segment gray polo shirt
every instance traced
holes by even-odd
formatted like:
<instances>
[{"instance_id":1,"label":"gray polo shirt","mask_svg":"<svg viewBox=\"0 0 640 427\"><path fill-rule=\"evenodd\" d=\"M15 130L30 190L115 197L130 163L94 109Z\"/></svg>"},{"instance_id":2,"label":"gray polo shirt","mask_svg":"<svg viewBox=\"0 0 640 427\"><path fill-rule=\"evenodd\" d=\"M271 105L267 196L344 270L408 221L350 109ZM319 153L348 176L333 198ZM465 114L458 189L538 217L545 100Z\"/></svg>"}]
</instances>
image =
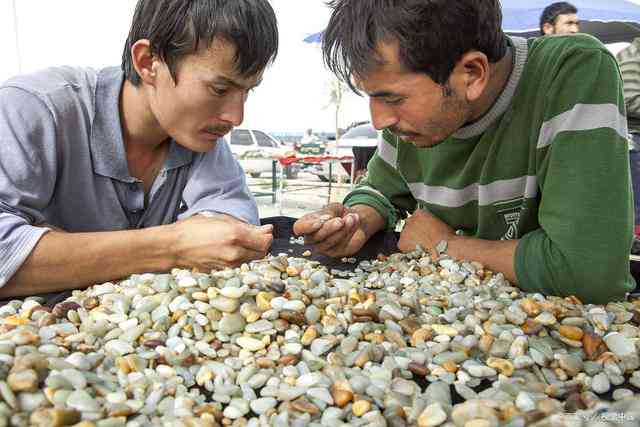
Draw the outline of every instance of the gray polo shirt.
<instances>
[{"instance_id":1,"label":"gray polo shirt","mask_svg":"<svg viewBox=\"0 0 640 427\"><path fill-rule=\"evenodd\" d=\"M145 207L143 183L129 174L122 136L119 108L119 97L123 82L123 73L118 67L99 70L64 67L48 69L34 74L13 78L0 87L0 286L17 271L47 229L38 225L49 224L71 232L90 232L134 229L171 223L201 212L226 213L249 223L258 224L259 218L256 203L247 187L244 173L225 142L221 140L207 153L195 153L172 141L167 159L153 184Z\"/></svg>"}]
</instances>

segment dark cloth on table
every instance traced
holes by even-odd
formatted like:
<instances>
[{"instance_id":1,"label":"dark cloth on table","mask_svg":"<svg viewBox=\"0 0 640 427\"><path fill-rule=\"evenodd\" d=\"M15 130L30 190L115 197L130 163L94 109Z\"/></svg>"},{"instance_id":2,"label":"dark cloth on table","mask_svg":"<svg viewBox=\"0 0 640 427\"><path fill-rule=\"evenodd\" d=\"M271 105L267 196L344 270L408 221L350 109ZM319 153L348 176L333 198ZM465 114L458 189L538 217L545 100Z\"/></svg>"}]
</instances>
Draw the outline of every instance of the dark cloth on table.
<instances>
[{"instance_id":1,"label":"dark cloth on table","mask_svg":"<svg viewBox=\"0 0 640 427\"><path fill-rule=\"evenodd\" d=\"M333 268L343 270L350 270L354 268L354 264L341 262L341 258L333 258L313 252L313 249L310 245L290 244L290 237L295 237L293 233L293 225L296 219L289 217L271 217L260 220L263 225L270 224L274 224L274 240L271 250L271 254L285 253L290 256L302 257L303 253L308 250L312 252L312 254L309 259L320 262L329 268ZM358 261L374 259L380 254L388 255L397 251L398 233L392 232L379 232L371 238L357 254L352 257Z\"/></svg>"}]
</instances>

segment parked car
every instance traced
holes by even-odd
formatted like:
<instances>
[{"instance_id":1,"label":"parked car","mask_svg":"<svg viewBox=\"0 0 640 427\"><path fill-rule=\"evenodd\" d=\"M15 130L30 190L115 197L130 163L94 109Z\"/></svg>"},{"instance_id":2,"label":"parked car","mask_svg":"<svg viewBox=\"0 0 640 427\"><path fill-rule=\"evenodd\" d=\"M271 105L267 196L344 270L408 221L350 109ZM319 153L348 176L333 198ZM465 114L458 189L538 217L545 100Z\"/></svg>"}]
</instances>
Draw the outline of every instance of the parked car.
<instances>
[{"instance_id":1,"label":"parked car","mask_svg":"<svg viewBox=\"0 0 640 427\"><path fill-rule=\"evenodd\" d=\"M377 131L371 124L367 123L356 126L347 131L338 141L328 141L327 148L325 154L337 157L341 157L354 156L354 147L368 147L373 148L377 147L378 142L381 132ZM352 163L344 161L337 165L334 162L331 173L333 181L339 177L348 180L351 175L351 169ZM329 181L329 166L326 162L315 165L309 171L317 175L322 181Z\"/></svg>"},{"instance_id":2,"label":"parked car","mask_svg":"<svg viewBox=\"0 0 640 427\"><path fill-rule=\"evenodd\" d=\"M233 129L229 134L225 136L225 140L229 143L232 153L236 156L244 170L254 178L258 178L263 173L272 174L272 160L296 154L293 150L265 132L253 129ZM295 163L285 166L285 177L292 179L297 177L299 169L299 165Z\"/></svg>"}]
</instances>

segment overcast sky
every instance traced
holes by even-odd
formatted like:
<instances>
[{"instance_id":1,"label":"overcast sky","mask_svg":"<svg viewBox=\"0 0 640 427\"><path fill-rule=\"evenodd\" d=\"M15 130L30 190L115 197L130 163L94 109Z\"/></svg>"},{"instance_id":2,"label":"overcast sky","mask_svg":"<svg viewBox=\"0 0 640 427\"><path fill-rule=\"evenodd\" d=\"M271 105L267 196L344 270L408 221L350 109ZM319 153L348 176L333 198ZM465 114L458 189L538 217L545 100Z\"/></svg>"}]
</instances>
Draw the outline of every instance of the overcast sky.
<instances>
[{"instance_id":1,"label":"overcast sky","mask_svg":"<svg viewBox=\"0 0 640 427\"><path fill-rule=\"evenodd\" d=\"M13 0L0 0L0 50L4 54L0 65L0 82L20 72L28 72L56 65L90 66L96 68L120 64L122 46L126 37L136 0L16 0L18 52L14 23ZM276 62L265 74L263 84L251 95L246 107L244 126L264 129L270 131L301 130L311 126L315 130L333 130L335 120L332 108L324 108L328 102L326 85L331 76L323 67L319 46L304 43L303 39L309 34L322 30L328 22L329 12L322 0L271 0L279 21L280 41L280 52ZM341 126L356 120L368 120L367 100L350 94L346 99Z\"/></svg>"},{"instance_id":2,"label":"overcast sky","mask_svg":"<svg viewBox=\"0 0 640 427\"><path fill-rule=\"evenodd\" d=\"M126 37L136 0L15 0L17 28L14 19L13 0L0 0L0 50L2 57L0 64L0 82L20 72L31 72L48 66L61 65L90 66L96 68L120 64L122 46ZM309 34L322 30L328 22L329 12L322 0L270 0L278 16L280 35L280 54L275 64L266 72L263 84L250 98L247 104L244 127L252 127L271 131L302 130L311 126L315 130L331 130L335 129L333 108L326 108L328 97L326 86L331 77L324 68L318 46L306 44L302 40ZM365 120L369 118L366 100L349 93L341 117L342 127L356 120ZM631 0L637 4L640 0Z\"/></svg>"}]
</instances>

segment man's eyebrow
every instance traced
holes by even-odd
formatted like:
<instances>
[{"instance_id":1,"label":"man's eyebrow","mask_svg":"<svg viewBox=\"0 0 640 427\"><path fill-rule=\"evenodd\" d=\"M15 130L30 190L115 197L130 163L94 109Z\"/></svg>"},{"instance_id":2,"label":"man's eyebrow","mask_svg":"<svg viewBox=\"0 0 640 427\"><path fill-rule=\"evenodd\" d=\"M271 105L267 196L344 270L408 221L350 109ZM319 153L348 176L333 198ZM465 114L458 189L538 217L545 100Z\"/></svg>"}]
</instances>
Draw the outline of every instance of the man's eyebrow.
<instances>
[{"instance_id":1,"label":"man's eyebrow","mask_svg":"<svg viewBox=\"0 0 640 427\"><path fill-rule=\"evenodd\" d=\"M395 97L399 95L392 92L382 90L384 91L378 91L367 95L370 97L373 98L380 98Z\"/></svg>"},{"instance_id":2,"label":"man's eyebrow","mask_svg":"<svg viewBox=\"0 0 640 427\"><path fill-rule=\"evenodd\" d=\"M244 85L232 79L225 76L217 76L213 81L213 83L225 84L233 87L240 90L248 90L257 87L263 81L261 80L257 81L255 85L247 87Z\"/></svg>"}]
</instances>

